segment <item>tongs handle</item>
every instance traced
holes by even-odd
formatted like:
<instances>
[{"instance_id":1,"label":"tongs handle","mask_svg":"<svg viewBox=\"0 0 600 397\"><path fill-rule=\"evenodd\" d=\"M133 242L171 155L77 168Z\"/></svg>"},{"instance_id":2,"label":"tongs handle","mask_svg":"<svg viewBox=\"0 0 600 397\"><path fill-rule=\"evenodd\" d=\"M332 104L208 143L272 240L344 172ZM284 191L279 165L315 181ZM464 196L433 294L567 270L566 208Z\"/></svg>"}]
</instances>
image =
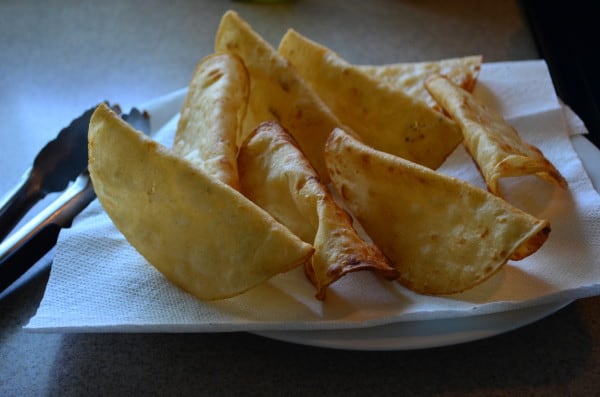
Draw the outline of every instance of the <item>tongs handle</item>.
<instances>
[{"instance_id":1,"label":"tongs handle","mask_svg":"<svg viewBox=\"0 0 600 397\"><path fill-rule=\"evenodd\" d=\"M17 280L31 268L31 264L36 262L56 244L61 227L56 224L50 223L37 230L35 234L28 236L20 242L18 249L0 260L0 293Z\"/></svg>"},{"instance_id":2,"label":"tongs handle","mask_svg":"<svg viewBox=\"0 0 600 397\"><path fill-rule=\"evenodd\" d=\"M84 173L60 196L53 203L0 244L0 293L9 286L21 276L36 262L56 244L60 230L71 225L73 218L87 206L95 197L93 187L88 175Z\"/></svg>"},{"instance_id":3,"label":"tongs handle","mask_svg":"<svg viewBox=\"0 0 600 397\"><path fill-rule=\"evenodd\" d=\"M0 242L4 239L29 210L44 196L36 187L31 167L26 173L21 181L6 197L5 201L1 203L0 214Z\"/></svg>"},{"instance_id":4,"label":"tongs handle","mask_svg":"<svg viewBox=\"0 0 600 397\"><path fill-rule=\"evenodd\" d=\"M86 168L64 192L53 202L18 230L2 241L0 238L0 293L15 281L56 244L60 230L71 226L74 217L79 213L96 197L89 174ZM146 112L133 107L129 114L121 114L121 117L133 127L147 134L151 132L150 123L150 115ZM26 180L33 179L33 190L41 190L36 188L36 177L30 170L23 179L22 185L27 184ZM18 186L6 197L18 196L21 189L26 190L26 187ZM4 224L0 223L10 231L14 225ZM6 204L6 199L4 204L0 204L3 208ZM119 114L121 109L117 109Z\"/></svg>"}]
</instances>

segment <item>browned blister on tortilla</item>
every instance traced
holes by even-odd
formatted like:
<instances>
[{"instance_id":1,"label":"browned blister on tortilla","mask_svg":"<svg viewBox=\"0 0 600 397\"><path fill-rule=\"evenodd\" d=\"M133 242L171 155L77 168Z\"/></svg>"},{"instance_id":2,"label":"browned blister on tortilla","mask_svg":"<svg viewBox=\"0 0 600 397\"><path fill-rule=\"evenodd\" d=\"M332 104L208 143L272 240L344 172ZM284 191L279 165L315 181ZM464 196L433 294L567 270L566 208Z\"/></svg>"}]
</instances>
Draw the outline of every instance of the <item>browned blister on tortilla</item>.
<instances>
[{"instance_id":1,"label":"browned blister on tortilla","mask_svg":"<svg viewBox=\"0 0 600 397\"><path fill-rule=\"evenodd\" d=\"M326 186L322 184L313 168L299 149L291 136L276 122L267 122L259 125L242 146L238 159L242 192L306 242L311 243L315 249L314 255L305 265L306 274L317 288L317 297L323 300L328 286L346 274L357 270L373 270L389 278L395 278L397 273L377 247L363 240L353 227L351 217L337 204Z\"/></svg>"},{"instance_id":2,"label":"browned blister on tortilla","mask_svg":"<svg viewBox=\"0 0 600 397\"><path fill-rule=\"evenodd\" d=\"M464 291L482 282L498 271L510 259L521 259L535 252L546 240L550 231L549 221L538 219L512 206L502 199L484 190L452 177L442 174L401 158L371 148L337 128L328 139L325 157L333 184L351 212L358 220L375 243L397 268L400 282L409 288L424 294L449 294Z\"/></svg>"},{"instance_id":3,"label":"browned blister on tortilla","mask_svg":"<svg viewBox=\"0 0 600 397\"><path fill-rule=\"evenodd\" d=\"M202 59L195 69L181 113L176 132L173 149L176 155L199 167L209 174L234 188L239 190L239 180L237 170L237 137L241 132L242 124L247 105L249 92L249 77L242 62L235 54L221 53L210 55Z\"/></svg>"},{"instance_id":4,"label":"browned blister on tortilla","mask_svg":"<svg viewBox=\"0 0 600 397\"><path fill-rule=\"evenodd\" d=\"M499 183L499 179L505 177L515 177L527 175L536 175L563 188L567 188L567 182L561 174L537 147L522 140L517 131L504 120L502 116L477 101L473 95L457 86L443 76L436 75L429 78L426 82L426 87L432 95L444 109L460 125L464 138L464 145L478 166L490 191L497 195L501 194Z\"/></svg>"}]
</instances>

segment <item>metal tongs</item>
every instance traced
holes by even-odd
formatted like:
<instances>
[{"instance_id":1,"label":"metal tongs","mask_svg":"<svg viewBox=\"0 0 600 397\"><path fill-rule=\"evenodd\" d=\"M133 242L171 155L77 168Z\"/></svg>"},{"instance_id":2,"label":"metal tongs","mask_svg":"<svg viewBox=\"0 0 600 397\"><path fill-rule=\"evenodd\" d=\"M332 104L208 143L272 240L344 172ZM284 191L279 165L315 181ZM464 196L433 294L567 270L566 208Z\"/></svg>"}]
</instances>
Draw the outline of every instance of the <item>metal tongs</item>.
<instances>
[{"instance_id":1,"label":"metal tongs","mask_svg":"<svg viewBox=\"0 0 600 397\"><path fill-rule=\"evenodd\" d=\"M0 241L4 239L0 244L0 293L19 278L55 245L61 229L70 227L74 217L78 214L96 197L88 172L87 136L90 119L96 107L94 106L72 121L68 126L61 130L56 138L45 145L37 155L32 166L24 175L20 183L16 186L0 200ZM119 105L112 105L111 109L117 113L133 127L147 134L151 131L149 114L134 108L127 114L122 114ZM33 206L48 194L62 192L55 200L7 238L14 228Z\"/></svg>"}]
</instances>

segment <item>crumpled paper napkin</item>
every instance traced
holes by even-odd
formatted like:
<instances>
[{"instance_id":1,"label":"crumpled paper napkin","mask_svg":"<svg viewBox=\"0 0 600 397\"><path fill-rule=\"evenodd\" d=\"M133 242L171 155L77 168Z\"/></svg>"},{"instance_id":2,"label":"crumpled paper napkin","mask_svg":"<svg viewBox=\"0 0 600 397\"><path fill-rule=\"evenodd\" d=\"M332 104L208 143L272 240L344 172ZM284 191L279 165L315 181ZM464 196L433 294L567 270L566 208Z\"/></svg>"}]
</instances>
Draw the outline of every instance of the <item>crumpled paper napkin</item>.
<instances>
[{"instance_id":1,"label":"crumpled paper napkin","mask_svg":"<svg viewBox=\"0 0 600 397\"><path fill-rule=\"evenodd\" d=\"M85 332L194 332L337 329L373 326L396 322L460 317L506 311L553 302L564 302L600 294L600 197L594 189L570 140L570 135L584 133L586 129L576 116L557 99L546 65L542 60L484 64L474 93L486 104L500 111L527 141L538 146L568 180L570 190L566 191L533 177L517 178L508 182L509 202L539 217L549 219L552 226L550 238L538 252L522 261L508 263L498 274L471 290L451 296L433 297L416 294L393 282L384 281L368 272L359 272L346 276L330 287L325 303L314 299L315 291L300 268L278 276L238 297L216 302L203 302L174 286L140 256L114 227L97 200L77 217L72 227L61 232L48 284L39 308L25 329L38 331ZM155 127L165 126L154 133L154 138L170 147L176 126L177 118L185 93L184 89L147 104ZM439 170L484 188L483 181L471 159L461 146Z\"/></svg>"}]
</instances>

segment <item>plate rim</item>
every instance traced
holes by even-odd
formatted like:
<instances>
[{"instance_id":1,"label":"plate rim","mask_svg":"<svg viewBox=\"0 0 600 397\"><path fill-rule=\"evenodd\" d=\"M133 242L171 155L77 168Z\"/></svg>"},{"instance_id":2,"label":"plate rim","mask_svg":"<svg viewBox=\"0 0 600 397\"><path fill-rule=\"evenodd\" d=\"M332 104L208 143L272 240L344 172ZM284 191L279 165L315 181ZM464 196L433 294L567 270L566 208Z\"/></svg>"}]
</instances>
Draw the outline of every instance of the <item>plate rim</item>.
<instances>
[{"instance_id":1,"label":"plate rim","mask_svg":"<svg viewBox=\"0 0 600 397\"><path fill-rule=\"evenodd\" d=\"M314 347L344 350L369 351L398 351L417 350L449 346L465 343L488 338L520 328L540 320L558 311L571 304L573 300L554 302L507 311L455 318L407 321L392 323L373 327L330 330L266 331L254 331L249 333L279 341Z\"/></svg>"}]
</instances>

